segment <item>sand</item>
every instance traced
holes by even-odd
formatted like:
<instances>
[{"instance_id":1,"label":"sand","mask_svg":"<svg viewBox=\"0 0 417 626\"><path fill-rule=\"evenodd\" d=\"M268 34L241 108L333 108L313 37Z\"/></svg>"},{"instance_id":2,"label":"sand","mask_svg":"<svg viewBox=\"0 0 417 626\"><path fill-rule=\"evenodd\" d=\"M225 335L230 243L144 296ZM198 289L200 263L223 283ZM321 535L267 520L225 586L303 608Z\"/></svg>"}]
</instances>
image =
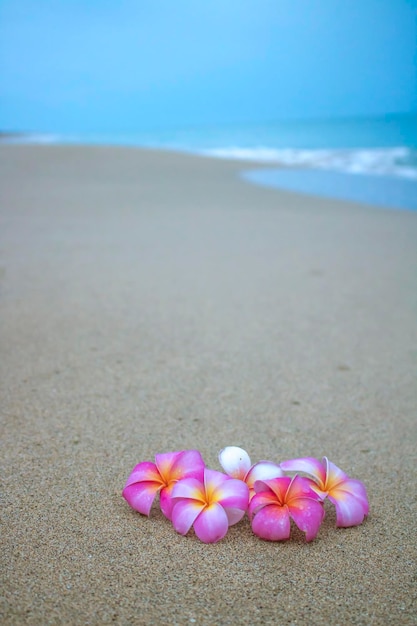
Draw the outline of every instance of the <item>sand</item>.
<instances>
[{"instance_id":1,"label":"sand","mask_svg":"<svg viewBox=\"0 0 417 626\"><path fill-rule=\"evenodd\" d=\"M417 355L417 213L379 209L253 186L239 178L240 163L146 150L98 147L1 145L0 150L0 297L2 468L1 624L374 624L415 624L415 590ZM208 465L218 470L217 451L229 444L244 446L254 460L324 455L367 485L372 513L360 527L336 530L334 510L330 505L317 539L308 545L297 529L288 543L268 543L253 536L248 519L233 527L219 544L205 546L192 533L186 537L178 536L156 506L149 519L131 510L120 494L133 465L168 450L199 448Z\"/></svg>"}]
</instances>

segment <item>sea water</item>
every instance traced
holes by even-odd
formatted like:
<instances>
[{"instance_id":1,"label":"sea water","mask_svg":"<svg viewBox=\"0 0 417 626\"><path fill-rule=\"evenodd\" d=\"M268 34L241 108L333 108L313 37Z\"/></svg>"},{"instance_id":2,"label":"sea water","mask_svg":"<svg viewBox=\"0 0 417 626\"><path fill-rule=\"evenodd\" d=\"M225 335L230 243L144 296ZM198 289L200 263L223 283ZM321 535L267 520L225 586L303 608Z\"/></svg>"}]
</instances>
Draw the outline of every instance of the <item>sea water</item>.
<instances>
[{"instance_id":1,"label":"sea water","mask_svg":"<svg viewBox=\"0 0 417 626\"><path fill-rule=\"evenodd\" d=\"M355 201L388 208L417 210L417 114L399 114L380 117L282 121L284 122L224 124L177 128L156 128L124 133L86 133L70 136L38 136L33 139L39 142L58 141L150 147L200 154L222 159L238 159L242 161L242 176L254 183L313 194ZM265 163L265 169L250 170L250 161Z\"/></svg>"},{"instance_id":2,"label":"sea water","mask_svg":"<svg viewBox=\"0 0 417 626\"><path fill-rule=\"evenodd\" d=\"M259 125L253 124L214 128L203 137L197 130L177 134L174 146L178 149L189 149L218 158L231 158L265 163L266 169L243 170L242 176L253 183L332 198L342 199L395 209L417 210L417 115L392 115L383 117L291 121Z\"/></svg>"}]
</instances>

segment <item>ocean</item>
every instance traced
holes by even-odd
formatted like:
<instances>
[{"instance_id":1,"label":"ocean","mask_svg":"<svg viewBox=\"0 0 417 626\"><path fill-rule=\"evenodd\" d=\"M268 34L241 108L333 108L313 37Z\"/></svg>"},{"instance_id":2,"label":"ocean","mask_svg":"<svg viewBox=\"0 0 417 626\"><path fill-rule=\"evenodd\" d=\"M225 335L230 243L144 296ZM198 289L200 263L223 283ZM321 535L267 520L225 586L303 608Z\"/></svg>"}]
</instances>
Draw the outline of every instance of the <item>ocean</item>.
<instances>
[{"instance_id":1,"label":"ocean","mask_svg":"<svg viewBox=\"0 0 417 626\"><path fill-rule=\"evenodd\" d=\"M127 145L168 149L205 155L220 159L231 158L242 160L242 176L253 183L322 196L350 200L393 209L417 210L417 114L397 114L380 117L366 117L274 122L258 124L254 123L163 129L157 128L127 133L85 133L77 135L31 135L30 140L38 142L60 142ZM249 161L265 163L265 169L250 170Z\"/></svg>"}]
</instances>

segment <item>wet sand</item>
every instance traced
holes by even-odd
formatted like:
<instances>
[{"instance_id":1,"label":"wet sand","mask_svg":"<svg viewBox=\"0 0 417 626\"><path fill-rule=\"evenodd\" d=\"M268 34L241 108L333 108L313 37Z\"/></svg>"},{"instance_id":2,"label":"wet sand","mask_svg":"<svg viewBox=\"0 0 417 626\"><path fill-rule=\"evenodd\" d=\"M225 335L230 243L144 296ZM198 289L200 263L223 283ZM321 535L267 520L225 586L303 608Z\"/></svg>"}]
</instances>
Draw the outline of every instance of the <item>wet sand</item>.
<instances>
[{"instance_id":1,"label":"wet sand","mask_svg":"<svg viewBox=\"0 0 417 626\"><path fill-rule=\"evenodd\" d=\"M385 210L253 186L239 178L240 163L153 151L119 148L0 145L0 369L2 465L2 598L0 612L2 624L374 624L415 624L415 519L417 384L417 213ZM308 544L296 529L288 543L267 543L253 536L247 517L215 545L202 545L192 532L186 537L178 536L156 506L149 520L130 509L120 494L132 466L161 452L198 447L209 466L218 469L217 452L226 445L241 445L254 460L324 455L367 485L372 513L361 527L337 530L331 505L316 540Z\"/></svg>"}]
</instances>

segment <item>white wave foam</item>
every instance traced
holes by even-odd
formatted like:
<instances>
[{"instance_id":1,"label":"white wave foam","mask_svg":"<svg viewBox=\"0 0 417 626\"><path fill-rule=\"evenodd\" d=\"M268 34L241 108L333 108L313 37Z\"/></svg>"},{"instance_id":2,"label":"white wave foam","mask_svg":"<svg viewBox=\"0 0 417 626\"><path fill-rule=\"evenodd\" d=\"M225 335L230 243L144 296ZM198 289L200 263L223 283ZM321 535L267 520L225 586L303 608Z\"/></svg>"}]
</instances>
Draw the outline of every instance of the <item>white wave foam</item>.
<instances>
[{"instance_id":1,"label":"white wave foam","mask_svg":"<svg viewBox=\"0 0 417 626\"><path fill-rule=\"evenodd\" d=\"M263 147L251 148L244 148L236 147L212 149L204 151L205 154L219 158L229 158L279 164L291 167L303 167L339 171L347 173L392 176L417 180L417 160L415 152L404 146L390 148L338 149L276 149Z\"/></svg>"}]
</instances>

